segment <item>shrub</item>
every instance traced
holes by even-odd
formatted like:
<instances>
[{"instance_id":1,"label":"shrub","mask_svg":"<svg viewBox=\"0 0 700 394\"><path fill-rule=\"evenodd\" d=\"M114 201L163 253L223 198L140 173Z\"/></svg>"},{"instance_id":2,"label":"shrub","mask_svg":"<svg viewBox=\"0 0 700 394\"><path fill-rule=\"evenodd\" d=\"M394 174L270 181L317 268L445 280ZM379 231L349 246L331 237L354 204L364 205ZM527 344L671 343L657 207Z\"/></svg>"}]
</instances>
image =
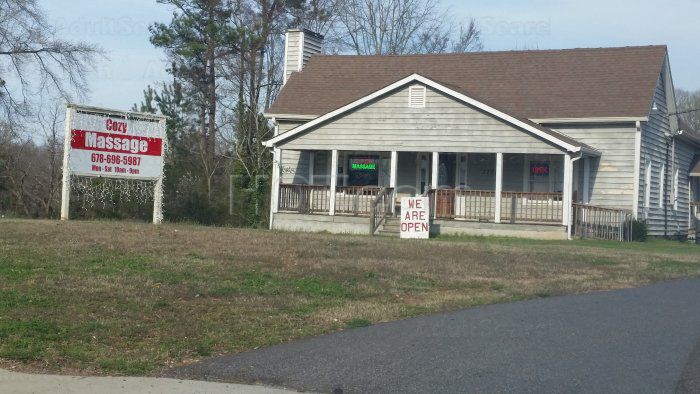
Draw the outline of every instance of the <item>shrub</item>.
<instances>
[{"instance_id":1,"label":"shrub","mask_svg":"<svg viewBox=\"0 0 700 394\"><path fill-rule=\"evenodd\" d=\"M631 229L632 233L631 240L634 242L646 242L648 234L648 229L647 224L645 220L641 220L633 219L627 227Z\"/></svg>"}]
</instances>

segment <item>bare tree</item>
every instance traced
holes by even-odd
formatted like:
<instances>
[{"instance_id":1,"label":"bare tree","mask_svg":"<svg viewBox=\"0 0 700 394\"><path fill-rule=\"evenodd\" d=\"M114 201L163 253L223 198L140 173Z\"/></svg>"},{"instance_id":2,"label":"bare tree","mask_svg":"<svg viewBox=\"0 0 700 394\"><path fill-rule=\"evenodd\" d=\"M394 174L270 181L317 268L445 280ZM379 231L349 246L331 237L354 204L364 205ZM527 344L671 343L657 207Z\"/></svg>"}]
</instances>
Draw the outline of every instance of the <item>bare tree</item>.
<instances>
[{"instance_id":1,"label":"bare tree","mask_svg":"<svg viewBox=\"0 0 700 394\"><path fill-rule=\"evenodd\" d=\"M477 51L483 48L478 27L473 19L469 21L466 28L457 26L438 0L342 0L338 12L338 20L335 30L348 48L360 55L404 54L423 53L439 53L453 51Z\"/></svg>"},{"instance_id":2,"label":"bare tree","mask_svg":"<svg viewBox=\"0 0 700 394\"><path fill-rule=\"evenodd\" d=\"M64 108L59 105L55 105L39 115L39 123L43 133L44 139L42 148L44 151L42 163L42 171L35 175L34 182L38 184L40 192L36 197L45 217L53 217L57 210L56 208L59 203L62 173L63 133L63 126L65 118Z\"/></svg>"},{"instance_id":3,"label":"bare tree","mask_svg":"<svg viewBox=\"0 0 700 394\"><path fill-rule=\"evenodd\" d=\"M60 196L62 156L63 148L63 107L59 105L54 105L39 113L37 123L24 126L33 129L41 130L43 134L41 142L39 136L32 133L17 133L8 123L3 123L0 127L0 200L4 194L13 202L16 211L27 217L53 217L57 211Z\"/></svg>"},{"instance_id":4,"label":"bare tree","mask_svg":"<svg viewBox=\"0 0 700 394\"><path fill-rule=\"evenodd\" d=\"M55 30L48 22L36 0L0 0L0 73L0 113L10 123L16 119L30 115L33 108L33 98L48 93L56 94L67 100L75 93L81 95L87 92L86 75L93 65L95 58L104 54L97 46L81 42L74 43L58 38Z\"/></svg>"},{"instance_id":5,"label":"bare tree","mask_svg":"<svg viewBox=\"0 0 700 394\"><path fill-rule=\"evenodd\" d=\"M676 89L676 99L678 103L677 107L677 111L681 113L679 116L684 120L696 131L700 132L700 90L693 92L681 89Z\"/></svg>"}]
</instances>

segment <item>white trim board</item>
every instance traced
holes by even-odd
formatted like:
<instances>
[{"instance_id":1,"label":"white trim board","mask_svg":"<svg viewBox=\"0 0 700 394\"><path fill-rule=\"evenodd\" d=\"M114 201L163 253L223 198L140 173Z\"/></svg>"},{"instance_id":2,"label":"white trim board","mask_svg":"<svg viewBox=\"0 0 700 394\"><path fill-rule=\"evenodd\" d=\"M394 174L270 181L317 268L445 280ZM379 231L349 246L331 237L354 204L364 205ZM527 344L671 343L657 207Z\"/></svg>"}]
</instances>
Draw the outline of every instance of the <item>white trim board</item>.
<instances>
[{"instance_id":1,"label":"white trim board","mask_svg":"<svg viewBox=\"0 0 700 394\"><path fill-rule=\"evenodd\" d=\"M543 131L531 125L494 108L481 102L431 80L418 74L412 74L412 75L400 80L342 107L328 113L262 143L267 147L273 147L279 143L288 139L320 124L343 114L372 101L388 93L411 83L421 83L443 93L468 105L472 106L492 115L510 124L527 131L569 152L576 153L580 152L584 150L590 153L600 153L596 151L592 152L579 146L575 146Z\"/></svg>"},{"instance_id":2,"label":"white trim board","mask_svg":"<svg viewBox=\"0 0 700 394\"><path fill-rule=\"evenodd\" d=\"M635 137L635 147L633 178L633 199L632 203L633 209L633 215L635 219L639 219L639 209L641 166L641 156L642 134L641 122L636 122Z\"/></svg>"},{"instance_id":3,"label":"white trim board","mask_svg":"<svg viewBox=\"0 0 700 394\"><path fill-rule=\"evenodd\" d=\"M288 64L287 60L288 56L288 50L289 44L288 46L289 38L289 31L285 32L285 44L284 49L283 70L283 86L286 84L287 80L287 68Z\"/></svg>"},{"instance_id":4,"label":"white trim board","mask_svg":"<svg viewBox=\"0 0 700 394\"><path fill-rule=\"evenodd\" d=\"M76 111L82 111L95 113L108 116L121 117L125 114L129 116L140 117L153 121L159 121L168 119L166 116L158 114L149 113L134 111L127 111L109 108L104 108L78 104L72 103L67 103L65 107L73 109Z\"/></svg>"},{"instance_id":5,"label":"white trim board","mask_svg":"<svg viewBox=\"0 0 700 394\"><path fill-rule=\"evenodd\" d=\"M599 118L538 118L528 119L531 121L540 124L565 124L598 123L625 123L644 122L648 121L648 117L601 117Z\"/></svg>"},{"instance_id":6,"label":"white trim board","mask_svg":"<svg viewBox=\"0 0 700 394\"><path fill-rule=\"evenodd\" d=\"M315 119L319 116L313 115L305 115L285 114L263 113L263 117L273 120L302 120L306 121Z\"/></svg>"}]
</instances>

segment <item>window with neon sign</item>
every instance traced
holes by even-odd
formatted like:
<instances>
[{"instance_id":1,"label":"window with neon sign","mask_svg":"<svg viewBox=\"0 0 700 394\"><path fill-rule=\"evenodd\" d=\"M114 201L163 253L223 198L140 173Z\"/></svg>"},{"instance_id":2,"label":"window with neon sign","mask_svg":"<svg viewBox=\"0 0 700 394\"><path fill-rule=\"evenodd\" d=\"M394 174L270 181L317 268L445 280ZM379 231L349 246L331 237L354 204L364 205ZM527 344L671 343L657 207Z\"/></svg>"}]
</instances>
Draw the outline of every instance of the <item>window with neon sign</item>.
<instances>
[{"instance_id":1,"label":"window with neon sign","mask_svg":"<svg viewBox=\"0 0 700 394\"><path fill-rule=\"evenodd\" d=\"M379 157L375 156L349 156L348 171L348 184L352 186L377 186L379 178Z\"/></svg>"},{"instance_id":2,"label":"window with neon sign","mask_svg":"<svg viewBox=\"0 0 700 394\"><path fill-rule=\"evenodd\" d=\"M530 162L530 177L545 177L550 175L550 164L547 160L543 162Z\"/></svg>"}]
</instances>

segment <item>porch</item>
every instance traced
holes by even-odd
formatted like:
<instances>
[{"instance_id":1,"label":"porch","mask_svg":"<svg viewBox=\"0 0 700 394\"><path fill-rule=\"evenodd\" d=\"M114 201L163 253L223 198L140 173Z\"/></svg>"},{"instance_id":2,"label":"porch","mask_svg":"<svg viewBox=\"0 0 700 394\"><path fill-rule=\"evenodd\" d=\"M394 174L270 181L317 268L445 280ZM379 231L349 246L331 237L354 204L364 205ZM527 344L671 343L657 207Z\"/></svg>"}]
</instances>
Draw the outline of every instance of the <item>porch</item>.
<instances>
[{"instance_id":1,"label":"porch","mask_svg":"<svg viewBox=\"0 0 700 394\"><path fill-rule=\"evenodd\" d=\"M563 225L563 193L527 192L502 191L499 199L493 190L442 189L428 189L424 195L431 197L432 219L455 220L494 223L513 223ZM389 210L395 214L399 213L399 194L392 188L373 186L336 186L335 192L331 194L331 187L326 185L280 184L278 212L325 215L369 217L378 198L386 193L389 201L394 201L394 207L389 206ZM500 210L495 209L498 203ZM496 216L499 210L500 217Z\"/></svg>"},{"instance_id":2,"label":"porch","mask_svg":"<svg viewBox=\"0 0 700 394\"><path fill-rule=\"evenodd\" d=\"M548 231L564 234L573 195L574 177L579 173L574 169L571 156L564 154L417 152L396 152L346 151L286 151L276 153L281 163L278 182L273 193L273 213L364 218L368 219L370 229L363 232L376 230L386 218L396 217L400 212L400 197L423 195L431 197L431 215L433 220L443 224L442 228L453 229L461 223L480 223L483 230L486 224L501 225L518 225L514 230L526 230L525 225L547 226Z\"/></svg>"}]
</instances>

